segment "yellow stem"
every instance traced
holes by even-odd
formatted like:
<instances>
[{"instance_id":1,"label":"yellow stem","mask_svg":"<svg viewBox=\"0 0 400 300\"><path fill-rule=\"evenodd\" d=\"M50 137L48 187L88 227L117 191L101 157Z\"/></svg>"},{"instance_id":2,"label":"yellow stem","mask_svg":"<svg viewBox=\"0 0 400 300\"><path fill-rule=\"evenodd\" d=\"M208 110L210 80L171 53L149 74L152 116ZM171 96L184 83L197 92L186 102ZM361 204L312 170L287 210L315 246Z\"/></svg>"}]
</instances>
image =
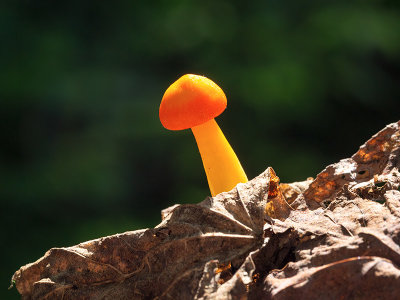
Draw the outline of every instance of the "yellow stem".
<instances>
[{"instance_id":1,"label":"yellow stem","mask_svg":"<svg viewBox=\"0 0 400 300\"><path fill-rule=\"evenodd\" d=\"M215 120L211 119L205 123L192 128L192 131L195 137L203 163L210 189L212 196L228 191L235 187L238 183L242 182L243 183L248 181L247 177L237 157Z\"/></svg>"}]
</instances>

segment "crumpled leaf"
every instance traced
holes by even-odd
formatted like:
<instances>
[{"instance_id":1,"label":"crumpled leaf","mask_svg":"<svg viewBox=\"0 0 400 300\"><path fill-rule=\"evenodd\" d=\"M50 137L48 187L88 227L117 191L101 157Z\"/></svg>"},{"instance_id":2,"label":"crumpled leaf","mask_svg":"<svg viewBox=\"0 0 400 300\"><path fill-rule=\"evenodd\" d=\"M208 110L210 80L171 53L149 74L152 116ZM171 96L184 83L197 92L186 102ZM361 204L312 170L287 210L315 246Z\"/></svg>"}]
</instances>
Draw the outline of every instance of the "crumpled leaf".
<instances>
[{"instance_id":1,"label":"crumpled leaf","mask_svg":"<svg viewBox=\"0 0 400 300\"><path fill-rule=\"evenodd\" d=\"M270 167L270 180L268 190L268 201L265 208L266 213L269 217L282 220L288 217L291 208L283 194L280 185L280 180L273 169ZM292 189L285 187L287 192L290 193L289 191L294 189Z\"/></svg>"},{"instance_id":2,"label":"crumpled leaf","mask_svg":"<svg viewBox=\"0 0 400 300\"><path fill-rule=\"evenodd\" d=\"M399 122L387 126L381 131L375 135L362 146L360 147L359 151L350 158L344 159L337 163L329 166L319 174L304 193L305 200L309 202L319 202L332 200L338 193L348 191L353 194L353 197L362 196L366 196L357 194L357 189L366 190L365 186L373 180L375 176L379 177L381 182L387 181L388 182L397 182L397 178L392 178L391 171L399 169L400 145L400 141ZM366 198L370 199L374 195L370 195ZM344 191L343 186L347 186Z\"/></svg>"},{"instance_id":3,"label":"crumpled leaf","mask_svg":"<svg viewBox=\"0 0 400 300\"><path fill-rule=\"evenodd\" d=\"M398 122L389 125L373 137L352 157L329 166L314 179L289 184L279 184L279 179L271 168L246 184L240 184L231 191L206 199L198 204L176 205L162 212L162 222L155 228L123 233L86 242L72 247L51 249L38 261L20 268L14 275L15 284L24 299L189 299L397 299L400 294L400 131Z\"/></svg>"}]
</instances>

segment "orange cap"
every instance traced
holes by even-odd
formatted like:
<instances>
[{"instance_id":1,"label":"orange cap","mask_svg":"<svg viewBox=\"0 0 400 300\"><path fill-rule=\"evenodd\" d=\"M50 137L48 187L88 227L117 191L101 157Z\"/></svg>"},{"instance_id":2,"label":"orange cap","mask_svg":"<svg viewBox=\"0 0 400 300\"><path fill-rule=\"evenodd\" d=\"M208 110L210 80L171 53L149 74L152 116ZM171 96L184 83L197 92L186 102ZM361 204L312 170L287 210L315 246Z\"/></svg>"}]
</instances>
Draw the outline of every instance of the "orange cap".
<instances>
[{"instance_id":1,"label":"orange cap","mask_svg":"<svg viewBox=\"0 0 400 300\"><path fill-rule=\"evenodd\" d=\"M160 121L165 128L172 130L181 130L194 127L204 123L220 115L225 109L227 105L227 100L225 95L220 87L208 78L198 75L186 74L173 83L165 92L160 105L159 112Z\"/></svg>"}]
</instances>

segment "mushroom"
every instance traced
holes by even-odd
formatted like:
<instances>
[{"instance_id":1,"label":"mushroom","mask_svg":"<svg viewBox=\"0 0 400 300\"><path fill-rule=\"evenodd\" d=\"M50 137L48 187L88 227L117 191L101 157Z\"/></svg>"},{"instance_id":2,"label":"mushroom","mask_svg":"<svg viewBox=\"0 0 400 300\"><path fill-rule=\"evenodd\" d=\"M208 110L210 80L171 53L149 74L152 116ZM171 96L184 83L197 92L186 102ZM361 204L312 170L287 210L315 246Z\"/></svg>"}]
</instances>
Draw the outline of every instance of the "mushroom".
<instances>
[{"instance_id":1,"label":"mushroom","mask_svg":"<svg viewBox=\"0 0 400 300\"><path fill-rule=\"evenodd\" d=\"M196 140L206 174L212 196L231 190L239 183L247 182L247 177L235 153L226 139L214 118L221 114L225 110L227 103L226 96L220 87L208 78L197 75L188 74L181 77L171 85L165 92L160 105L159 112L160 121L165 128L171 130L182 130L191 128Z\"/></svg>"}]
</instances>

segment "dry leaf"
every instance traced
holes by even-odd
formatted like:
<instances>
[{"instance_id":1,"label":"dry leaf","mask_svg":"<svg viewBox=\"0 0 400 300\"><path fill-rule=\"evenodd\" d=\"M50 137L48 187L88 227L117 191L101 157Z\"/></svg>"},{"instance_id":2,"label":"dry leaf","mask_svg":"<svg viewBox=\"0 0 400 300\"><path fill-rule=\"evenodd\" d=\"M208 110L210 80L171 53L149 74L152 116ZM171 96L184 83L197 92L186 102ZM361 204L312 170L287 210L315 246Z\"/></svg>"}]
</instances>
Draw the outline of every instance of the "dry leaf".
<instances>
[{"instance_id":1,"label":"dry leaf","mask_svg":"<svg viewBox=\"0 0 400 300\"><path fill-rule=\"evenodd\" d=\"M287 202L281 190L279 177L278 177L273 169L269 167L270 173L270 177L268 193L268 201L265 208L266 213L269 217L282 220L288 217L291 207ZM287 185L286 187L286 191L288 191Z\"/></svg>"},{"instance_id":2,"label":"dry leaf","mask_svg":"<svg viewBox=\"0 0 400 300\"><path fill-rule=\"evenodd\" d=\"M198 204L176 205L162 212L163 221L155 228L123 233L83 243L72 247L51 249L39 260L23 267L14 274L15 285L24 299L236 299L397 299L400 294L400 172L400 122L389 125L373 137L352 157L329 166L315 178L299 183L279 184L279 179L271 168L246 184L240 184L231 191L206 199Z\"/></svg>"}]
</instances>

